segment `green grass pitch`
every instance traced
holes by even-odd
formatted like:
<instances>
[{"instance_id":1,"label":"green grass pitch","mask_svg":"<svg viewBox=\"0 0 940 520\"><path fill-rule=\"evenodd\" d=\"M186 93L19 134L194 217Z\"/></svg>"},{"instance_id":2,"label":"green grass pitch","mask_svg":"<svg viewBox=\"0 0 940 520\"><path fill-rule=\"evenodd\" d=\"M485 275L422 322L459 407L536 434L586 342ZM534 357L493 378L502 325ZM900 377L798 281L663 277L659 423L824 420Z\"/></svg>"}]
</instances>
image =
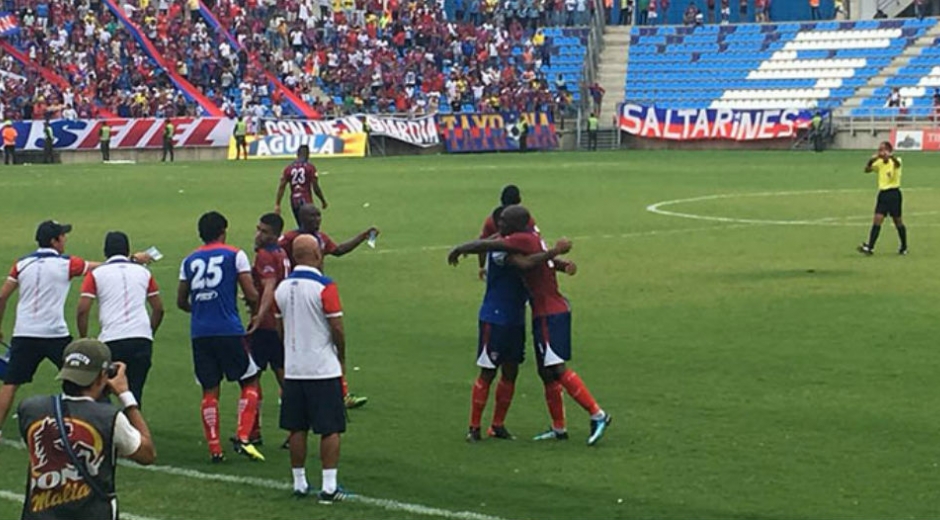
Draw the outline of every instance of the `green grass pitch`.
<instances>
[{"instance_id":1,"label":"green grass pitch","mask_svg":"<svg viewBox=\"0 0 940 520\"><path fill-rule=\"evenodd\" d=\"M326 260L326 270L338 283L346 312L351 389L370 398L368 406L351 412L340 465L340 483L370 500L326 506L290 499L288 454L278 448L276 385L269 373L264 378L265 463L252 463L231 453L225 465L209 465L199 417L200 392L193 379L187 316L174 308L178 262L198 244L195 221L205 210L218 209L230 219L229 242L250 251L257 216L271 209L281 162L185 163L166 165L18 167L0 170L0 261L6 265L32 250L35 225L47 217L74 224L67 252L98 260L106 230L128 231L137 250L156 244L167 257L153 267L169 311L156 340L144 411L154 433L161 472L122 467L118 472L122 512L149 518L363 519L408 518L438 517L459 519L666 518L922 518L938 516L940 356L936 338L940 293L940 155L905 155L904 191L911 255L900 258L894 228L886 224L874 257L862 257L853 249L868 236L876 179L862 172L866 152L796 153L772 152L614 152L460 156L319 161L326 198L323 229L340 241L373 224L382 228L377 247ZM464 443L473 378L478 305L483 291L472 257L455 269L445 263L447 247L474 237L507 182L518 184L547 241L571 236L580 273L559 282L574 307L574 367L615 421L607 436L595 448L587 448L588 416L566 397L571 441L543 444L527 440L549 424L529 345L507 424L519 440ZM0 445L0 497L23 492L27 454L7 444ZM222 393L222 433L234 432L237 385L225 384ZM54 390L52 367L45 365L19 396ZM20 505L0 499L0 518L17 518ZM320 483L315 449L307 468L312 486ZM73 330L77 282L72 289L66 313ZM3 426L5 440L18 438L12 418ZM12 303L2 326L8 338L13 324Z\"/></svg>"}]
</instances>

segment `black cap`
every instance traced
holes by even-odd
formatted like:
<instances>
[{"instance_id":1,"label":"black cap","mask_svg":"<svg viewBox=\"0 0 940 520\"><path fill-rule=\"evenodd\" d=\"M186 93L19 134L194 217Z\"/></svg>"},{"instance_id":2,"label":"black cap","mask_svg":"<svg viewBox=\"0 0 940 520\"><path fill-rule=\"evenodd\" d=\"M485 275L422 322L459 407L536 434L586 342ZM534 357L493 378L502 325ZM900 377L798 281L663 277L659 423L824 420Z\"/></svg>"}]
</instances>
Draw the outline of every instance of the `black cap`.
<instances>
[{"instance_id":1,"label":"black cap","mask_svg":"<svg viewBox=\"0 0 940 520\"><path fill-rule=\"evenodd\" d=\"M104 245L104 252L106 257L109 258L116 255L127 256L130 250L128 235L120 231L111 231L106 234Z\"/></svg>"},{"instance_id":2,"label":"black cap","mask_svg":"<svg viewBox=\"0 0 940 520\"><path fill-rule=\"evenodd\" d=\"M59 222L52 220L48 220L41 223L38 227L36 233L36 241L42 246L48 246L52 240L71 231L73 227L69 224L60 224Z\"/></svg>"}]
</instances>

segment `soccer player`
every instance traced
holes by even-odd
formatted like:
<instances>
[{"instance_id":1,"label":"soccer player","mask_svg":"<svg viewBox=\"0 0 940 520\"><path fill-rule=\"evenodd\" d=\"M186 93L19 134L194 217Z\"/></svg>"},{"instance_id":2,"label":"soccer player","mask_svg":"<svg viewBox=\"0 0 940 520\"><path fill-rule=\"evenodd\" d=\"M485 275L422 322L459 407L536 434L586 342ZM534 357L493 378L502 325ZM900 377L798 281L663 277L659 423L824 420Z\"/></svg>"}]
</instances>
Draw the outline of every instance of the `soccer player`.
<instances>
[{"instance_id":1,"label":"soccer player","mask_svg":"<svg viewBox=\"0 0 940 520\"><path fill-rule=\"evenodd\" d=\"M0 431L4 423L19 386L31 382L42 359L47 359L61 369L63 350L72 340L64 315L64 309L70 286L70 280L82 275L101 264L65 254L67 235L72 229L71 225L49 220L41 223L37 228L35 239L39 247L35 252L16 261L0 291L0 324L4 316L7 302L14 292L19 290L14 328L10 348L10 357L4 382L0 390ZM0 339L4 338L0 329Z\"/></svg>"},{"instance_id":2,"label":"soccer player","mask_svg":"<svg viewBox=\"0 0 940 520\"><path fill-rule=\"evenodd\" d=\"M519 188L514 185L508 185L503 188L500 198L500 205L496 209L502 209L511 205L516 205L521 204L521 194ZM499 234L499 229L495 217L495 211L485 219L479 239L485 239L490 238ZM487 254L479 254L479 276L481 280L485 280L486 276L485 266ZM529 228L538 232L538 228L533 218L529 223Z\"/></svg>"},{"instance_id":3,"label":"soccer player","mask_svg":"<svg viewBox=\"0 0 940 520\"><path fill-rule=\"evenodd\" d=\"M142 393L152 362L153 338L163 319L164 309L158 286L149 270L131 261L129 239L125 233L116 230L105 236L104 251L107 261L96 269L86 274L82 284L77 314L77 324L80 338L88 338L88 322L93 300L98 299L100 331L97 339L108 345L113 360L125 363L129 387L138 403L142 403ZM146 305L150 305L151 311L148 316Z\"/></svg>"},{"instance_id":4,"label":"soccer player","mask_svg":"<svg viewBox=\"0 0 940 520\"><path fill-rule=\"evenodd\" d=\"M900 188L901 184L902 166L901 159L893 154L893 147L889 141L881 142L877 154L873 155L864 168L866 173L876 172L878 177L878 185L879 191L868 241L857 248L861 254L872 255L886 215L891 216L898 234L900 242L898 253L905 256L908 252L907 241L907 231L902 218L902 194Z\"/></svg>"},{"instance_id":5,"label":"soccer player","mask_svg":"<svg viewBox=\"0 0 940 520\"><path fill-rule=\"evenodd\" d=\"M477 353L477 364L480 368L480 373L472 388L470 423L466 439L469 443L481 441L481 419L489 396L490 388L498 370L502 373L496 389L495 409L491 425L487 433L491 438L514 439L505 426L505 419L512 401L519 366L524 360L525 338L525 306L528 299L528 292L524 284L519 270L506 262L506 252L490 251L484 255L486 259L484 271L486 282L486 291L479 312L479 335ZM493 211L492 220L497 221L504 208L498 207Z\"/></svg>"},{"instance_id":6,"label":"soccer player","mask_svg":"<svg viewBox=\"0 0 940 520\"><path fill-rule=\"evenodd\" d=\"M305 470L308 431L320 435L320 457L322 472L322 486L318 496L320 503L330 503L343 500L347 495L337 484L337 470L340 454L340 437L346 427L346 422L341 378L344 372L346 347L343 323L343 313L336 284L322 274L322 260L317 241L307 234L296 239L296 269L276 289L276 307L283 322L285 353L285 377L280 420L281 428L289 431L290 462L294 481L293 489L296 496L305 496L309 491Z\"/></svg>"},{"instance_id":7,"label":"soccer player","mask_svg":"<svg viewBox=\"0 0 940 520\"><path fill-rule=\"evenodd\" d=\"M291 192L290 200L291 206L296 222L300 227L301 223L299 215L300 208L306 204L311 204L313 200L311 192L317 196L321 203L322 209L327 209L328 205L318 181L317 171L313 164L309 162L309 146L302 145L298 148L297 159L283 170L276 196L275 213L281 214L281 203L286 188L289 183Z\"/></svg>"},{"instance_id":8,"label":"soccer player","mask_svg":"<svg viewBox=\"0 0 940 520\"><path fill-rule=\"evenodd\" d=\"M319 209L314 204L304 204L298 211L299 229L286 232L279 240L279 245L287 254L292 266L296 264L293 253L293 243L297 237L304 235L311 235L316 239L322 256L330 255L339 257L351 252L368 239L370 235L378 237L379 231L375 226L369 228L343 243L337 245L328 235L320 230L322 215ZM348 387L345 377L342 379L346 406L351 409L361 407L367 403L368 398L364 396L357 396L348 392Z\"/></svg>"},{"instance_id":9,"label":"soccer player","mask_svg":"<svg viewBox=\"0 0 940 520\"><path fill-rule=\"evenodd\" d=\"M508 252L507 261L523 270L525 283L529 290L532 313L532 325L539 375L544 384L546 401L553 423L551 429L535 437L535 440L568 439L562 396L563 389L590 414L590 434L587 440L588 445L594 445L600 440L611 422L611 417L600 407L578 375L565 365L571 356L571 312L567 301L559 292L555 272L558 268L570 274L576 273L576 266L570 262L554 260L555 256L564 252L571 244L561 240L557 246L548 251L537 232L527 231L527 224L531 217L525 208L517 205L506 208L499 219L501 238L473 241L456 247L449 254L448 261L455 266L462 255L493 251ZM546 253L543 257L531 257L539 253Z\"/></svg>"},{"instance_id":10,"label":"soccer player","mask_svg":"<svg viewBox=\"0 0 940 520\"><path fill-rule=\"evenodd\" d=\"M279 386L283 386L284 372L284 350L274 313L274 295L277 285L289 274L291 266L286 254L277 244L278 238L282 233L284 223L282 217L274 213L262 215L257 225L255 239L255 258L251 274L254 285L259 295L260 301L257 311L253 314L248 332L251 354L260 371L264 371L269 364L274 373ZM261 422L263 394L259 383L258 390L258 412L250 437L252 444L261 445Z\"/></svg>"},{"instance_id":11,"label":"soccer player","mask_svg":"<svg viewBox=\"0 0 940 520\"><path fill-rule=\"evenodd\" d=\"M203 389L202 420L212 462L223 462L224 456L220 441L218 403L221 382L223 375L230 381L238 381L241 387L237 431L232 441L236 452L255 460L264 460L263 455L248 441L258 408L258 368L246 349L245 332L238 313L237 292L240 286L248 305L253 308L257 305L258 295L251 278L251 268L246 253L225 243L228 222L222 214L213 211L200 216L197 229L204 245L184 259L181 266L177 298L178 307L191 315L191 332L193 355L196 376Z\"/></svg>"}]
</instances>

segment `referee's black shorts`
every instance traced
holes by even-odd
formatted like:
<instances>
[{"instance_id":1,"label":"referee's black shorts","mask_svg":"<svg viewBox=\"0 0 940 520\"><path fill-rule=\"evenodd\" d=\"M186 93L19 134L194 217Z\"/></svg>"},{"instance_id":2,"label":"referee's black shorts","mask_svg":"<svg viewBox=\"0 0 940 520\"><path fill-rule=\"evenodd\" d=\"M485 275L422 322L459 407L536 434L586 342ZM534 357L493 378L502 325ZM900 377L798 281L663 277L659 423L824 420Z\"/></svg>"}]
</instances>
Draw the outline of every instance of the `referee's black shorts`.
<instances>
[{"instance_id":1,"label":"referee's black shorts","mask_svg":"<svg viewBox=\"0 0 940 520\"><path fill-rule=\"evenodd\" d=\"M876 214L888 215L892 217L902 217L902 194L898 187L879 191L877 199L875 211Z\"/></svg>"}]
</instances>

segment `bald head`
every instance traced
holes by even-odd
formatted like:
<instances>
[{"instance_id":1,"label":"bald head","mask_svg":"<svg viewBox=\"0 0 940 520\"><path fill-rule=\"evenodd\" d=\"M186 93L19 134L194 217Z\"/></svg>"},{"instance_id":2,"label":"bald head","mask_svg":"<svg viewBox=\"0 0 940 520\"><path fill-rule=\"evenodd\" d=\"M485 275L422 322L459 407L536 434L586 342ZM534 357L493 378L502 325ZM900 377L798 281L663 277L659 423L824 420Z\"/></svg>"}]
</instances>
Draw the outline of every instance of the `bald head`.
<instances>
[{"instance_id":1,"label":"bald head","mask_svg":"<svg viewBox=\"0 0 940 520\"><path fill-rule=\"evenodd\" d=\"M312 267L319 269L322 267L322 256L320 248L316 238L310 235L299 235L294 240L292 245L293 257L296 264Z\"/></svg>"},{"instance_id":2,"label":"bald head","mask_svg":"<svg viewBox=\"0 0 940 520\"><path fill-rule=\"evenodd\" d=\"M501 234L507 235L512 233L525 231L530 220L530 215L527 209L520 205L512 205L504 208L498 222Z\"/></svg>"}]
</instances>

